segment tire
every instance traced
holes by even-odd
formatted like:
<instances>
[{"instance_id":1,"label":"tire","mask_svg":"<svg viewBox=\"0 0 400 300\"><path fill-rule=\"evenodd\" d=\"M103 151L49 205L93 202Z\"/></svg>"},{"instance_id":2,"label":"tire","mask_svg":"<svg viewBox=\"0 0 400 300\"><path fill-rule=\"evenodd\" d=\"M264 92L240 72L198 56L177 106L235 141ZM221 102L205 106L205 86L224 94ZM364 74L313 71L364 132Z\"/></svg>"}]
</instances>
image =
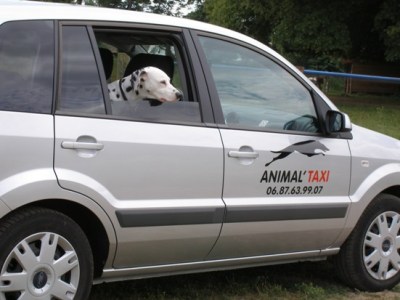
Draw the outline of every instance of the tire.
<instances>
[{"instance_id":1,"label":"tire","mask_svg":"<svg viewBox=\"0 0 400 300\"><path fill-rule=\"evenodd\" d=\"M90 245L84 233L74 221L65 215L53 210L42 208L27 208L10 214L0 221L0 300L57 299L68 299L83 300L88 298L90 293L93 275L93 260Z\"/></svg>"},{"instance_id":2,"label":"tire","mask_svg":"<svg viewBox=\"0 0 400 300\"><path fill-rule=\"evenodd\" d=\"M342 247L338 255L334 258L338 274L345 283L351 287L364 291L376 292L392 288L400 282L400 198L386 194L379 194L373 201L364 212L353 231Z\"/></svg>"}]
</instances>

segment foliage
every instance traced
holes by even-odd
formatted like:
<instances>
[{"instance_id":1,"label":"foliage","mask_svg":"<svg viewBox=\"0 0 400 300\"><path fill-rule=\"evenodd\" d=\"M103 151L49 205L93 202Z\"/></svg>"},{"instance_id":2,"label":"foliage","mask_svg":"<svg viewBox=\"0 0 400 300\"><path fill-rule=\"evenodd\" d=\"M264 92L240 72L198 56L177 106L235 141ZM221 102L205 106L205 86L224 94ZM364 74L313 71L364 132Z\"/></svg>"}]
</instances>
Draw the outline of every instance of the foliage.
<instances>
[{"instance_id":1,"label":"foliage","mask_svg":"<svg viewBox=\"0 0 400 300\"><path fill-rule=\"evenodd\" d=\"M385 46L385 56L386 60L391 61L400 61L400 1L396 0L387 0L382 3L381 9L376 16L375 21L375 27L380 34L380 37L383 42Z\"/></svg>"},{"instance_id":2,"label":"foliage","mask_svg":"<svg viewBox=\"0 0 400 300\"><path fill-rule=\"evenodd\" d=\"M149 12L168 15L181 16L182 14L181 10L187 7L196 3L200 2L200 0L181 0L177 1L173 0L86 0L83 2L87 5L91 5L105 7L122 9L140 11ZM82 0L36 0L39 1L52 2L73 3L82 4Z\"/></svg>"},{"instance_id":3,"label":"foliage","mask_svg":"<svg viewBox=\"0 0 400 300\"><path fill-rule=\"evenodd\" d=\"M349 0L342 8L349 12L345 22L350 34L351 46L349 57L353 59L375 61L380 61L384 60L384 49L382 44L379 40L379 36L378 32L374 30L374 20L375 16L379 10L382 0L370 0L366 1L360 0Z\"/></svg>"},{"instance_id":4,"label":"foliage","mask_svg":"<svg viewBox=\"0 0 400 300\"><path fill-rule=\"evenodd\" d=\"M186 16L190 18L209 22L239 31L275 48L295 64L325 70L340 70L342 60L364 60L400 62L400 0L333 0L329 1L313 0L243 0L239 1L223 0L85 0L86 5L93 5L157 13L169 15L182 16L185 8L194 6L197 8ZM51 2L60 2L81 3L83 0L41 0Z\"/></svg>"},{"instance_id":5,"label":"foliage","mask_svg":"<svg viewBox=\"0 0 400 300\"><path fill-rule=\"evenodd\" d=\"M247 0L238 1L222 0L204 1L204 9L208 20L215 24L229 28L243 33L252 36L257 39L266 43L271 33L272 28L269 19L268 7L269 2Z\"/></svg>"},{"instance_id":6,"label":"foliage","mask_svg":"<svg viewBox=\"0 0 400 300\"><path fill-rule=\"evenodd\" d=\"M271 36L272 45L280 52L287 57L293 62L299 65L305 65L309 67L328 70L337 70L337 59L349 55L351 41L348 28L345 24L346 14L342 9L345 0L341 1L332 1L328 2L320 1L308 1L284 0L280 3L280 8L275 10L276 19L273 33Z\"/></svg>"},{"instance_id":7,"label":"foliage","mask_svg":"<svg viewBox=\"0 0 400 300\"><path fill-rule=\"evenodd\" d=\"M124 9L130 10L141 11L145 11L157 13L161 14L161 13L165 14L170 15L172 14L172 10L174 6L174 0L139 0L141 1L135 0L127 0L123 1L119 0L98 0L99 7L100 6Z\"/></svg>"},{"instance_id":8,"label":"foliage","mask_svg":"<svg viewBox=\"0 0 400 300\"><path fill-rule=\"evenodd\" d=\"M271 0L267 1L259 0L232 1L228 0L205 0L205 7L206 16L212 22L244 33L272 46L294 63L300 65L305 65L327 70L338 70L338 58L346 57L350 49L350 43L349 32L345 24L346 15L341 8L346 0L339 0L328 2L313 0Z\"/></svg>"},{"instance_id":9,"label":"foliage","mask_svg":"<svg viewBox=\"0 0 400 300\"><path fill-rule=\"evenodd\" d=\"M199 21L208 22L208 18L205 10L205 6L203 2L201 1L197 1L200 2L196 4L196 9L188 13L185 17L190 19Z\"/></svg>"},{"instance_id":10,"label":"foliage","mask_svg":"<svg viewBox=\"0 0 400 300\"><path fill-rule=\"evenodd\" d=\"M310 0L244 0L240 1L220 0L204 0L204 5L199 7L204 20L242 32L272 46L294 63L325 70L340 70L342 60L347 60L400 61L400 0L334 0L330 1Z\"/></svg>"}]
</instances>

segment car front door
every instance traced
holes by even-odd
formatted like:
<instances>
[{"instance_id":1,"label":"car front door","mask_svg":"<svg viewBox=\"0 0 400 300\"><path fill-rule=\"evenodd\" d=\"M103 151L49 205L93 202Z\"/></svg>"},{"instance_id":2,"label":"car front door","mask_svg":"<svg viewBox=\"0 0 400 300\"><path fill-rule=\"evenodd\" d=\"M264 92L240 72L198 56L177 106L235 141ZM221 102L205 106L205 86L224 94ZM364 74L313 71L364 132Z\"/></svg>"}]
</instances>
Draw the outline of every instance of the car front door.
<instances>
[{"instance_id":1,"label":"car front door","mask_svg":"<svg viewBox=\"0 0 400 300\"><path fill-rule=\"evenodd\" d=\"M144 266L202 260L209 253L219 234L225 207L221 199L223 175L223 147L218 129L206 127L202 122L199 103L195 101L187 85L181 89L187 93L183 101L151 107L148 101L142 101L139 106L131 107L126 100L106 105L109 96L104 93L105 74L96 67L96 63L102 65L92 49L95 39L90 27L73 25L62 27L61 87L55 119L55 169L61 187L87 195L104 208L114 223L118 242L114 263L114 267ZM96 37L103 40L101 45L115 51L119 45L109 46L108 41L145 42L153 46L142 45L134 47L142 51L155 48L154 43L160 40L168 44L168 53L174 57L176 66L182 64L177 52L179 47L167 41L165 32L159 37L152 31L146 36L135 37L129 30L111 31L112 39L105 34L111 30L99 31ZM175 72L180 72L178 76L183 84L188 72L180 68ZM125 56L115 52L113 57Z\"/></svg>"},{"instance_id":2,"label":"car front door","mask_svg":"<svg viewBox=\"0 0 400 300\"><path fill-rule=\"evenodd\" d=\"M279 63L263 54L242 44L218 39L217 37L200 35L197 45L203 55L203 63L209 79L209 86L216 89L213 94L216 112L221 111L220 130L224 145L225 168L223 197L227 210L222 231L218 242L209 256L213 259L228 257L242 257L310 251L314 255L333 244L344 225L349 203L350 155L347 139L329 138L324 135L312 94L306 86Z\"/></svg>"}]
</instances>

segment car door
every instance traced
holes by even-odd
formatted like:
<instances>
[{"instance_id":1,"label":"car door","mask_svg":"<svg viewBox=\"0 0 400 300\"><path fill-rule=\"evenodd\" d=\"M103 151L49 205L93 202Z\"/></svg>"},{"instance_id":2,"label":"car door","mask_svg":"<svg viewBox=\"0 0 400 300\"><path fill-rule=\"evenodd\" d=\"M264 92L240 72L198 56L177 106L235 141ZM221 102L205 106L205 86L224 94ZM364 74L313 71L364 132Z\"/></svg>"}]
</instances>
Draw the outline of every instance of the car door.
<instances>
[{"instance_id":1,"label":"car door","mask_svg":"<svg viewBox=\"0 0 400 300\"><path fill-rule=\"evenodd\" d=\"M34 187L41 186L51 186L52 179L55 183L55 178L52 165L54 140L53 119L51 112L53 96L54 56L54 25L52 21L14 21L1 24L0 29L0 143L0 154L2 158L0 174L0 200L6 202L10 210L24 203L40 199L43 192Z\"/></svg>"},{"instance_id":2,"label":"car door","mask_svg":"<svg viewBox=\"0 0 400 300\"><path fill-rule=\"evenodd\" d=\"M220 114L220 130L224 145L224 158L225 162L223 200L228 208L219 240L209 257L215 259L226 257L240 257L312 251L316 255L320 254L319 250L327 248L332 245L344 226L349 204L350 154L347 139L329 137L324 134L321 122L313 94L291 71L276 59L249 46L236 41L223 40L216 36L199 34L197 46L202 54L205 71L208 75L215 111Z\"/></svg>"},{"instance_id":3,"label":"car door","mask_svg":"<svg viewBox=\"0 0 400 300\"><path fill-rule=\"evenodd\" d=\"M180 33L146 31L142 30L136 34L133 28L113 30L107 27L96 28L93 33L92 27L64 24L61 31L61 84L55 120L55 169L61 187L87 195L102 206L114 223L118 242L114 263L114 267L144 266L202 260L211 249L219 234L225 207L221 199L223 176L223 150L220 135L216 128L209 128L204 125L199 103L193 91L194 87L186 83L190 72L185 68L183 47L179 44ZM175 74L185 95L183 101L151 107L151 101L142 101L133 107L126 101L109 103L106 85L106 76L102 68L106 61L101 61L97 47L104 47L110 50L114 59L113 76L123 76L122 64L127 62L127 52L121 52L117 49L134 49L141 52L156 48L155 43L162 41L166 45L168 54L174 58Z\"/></svg>"}]
</instances>

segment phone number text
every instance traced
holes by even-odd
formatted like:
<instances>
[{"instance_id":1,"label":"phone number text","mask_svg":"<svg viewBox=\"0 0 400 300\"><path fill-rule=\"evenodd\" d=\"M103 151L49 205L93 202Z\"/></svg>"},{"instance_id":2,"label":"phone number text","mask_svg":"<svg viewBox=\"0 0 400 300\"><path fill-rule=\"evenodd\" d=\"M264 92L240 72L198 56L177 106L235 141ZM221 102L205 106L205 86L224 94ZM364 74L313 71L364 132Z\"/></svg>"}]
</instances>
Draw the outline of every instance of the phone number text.
<instances>
[{"instance_id":1,"label":"phone number text","mask_svg":"<svg viewBox=\"0 0 400 300\"><path fill-rule=\"evenodd\" d=\"M267 196L268 195L315 195L320 194L323 190L323 186L284 186L278 187L274 186L276 187L268 187L266 191Z\"/></svg>"}]
</instances>

